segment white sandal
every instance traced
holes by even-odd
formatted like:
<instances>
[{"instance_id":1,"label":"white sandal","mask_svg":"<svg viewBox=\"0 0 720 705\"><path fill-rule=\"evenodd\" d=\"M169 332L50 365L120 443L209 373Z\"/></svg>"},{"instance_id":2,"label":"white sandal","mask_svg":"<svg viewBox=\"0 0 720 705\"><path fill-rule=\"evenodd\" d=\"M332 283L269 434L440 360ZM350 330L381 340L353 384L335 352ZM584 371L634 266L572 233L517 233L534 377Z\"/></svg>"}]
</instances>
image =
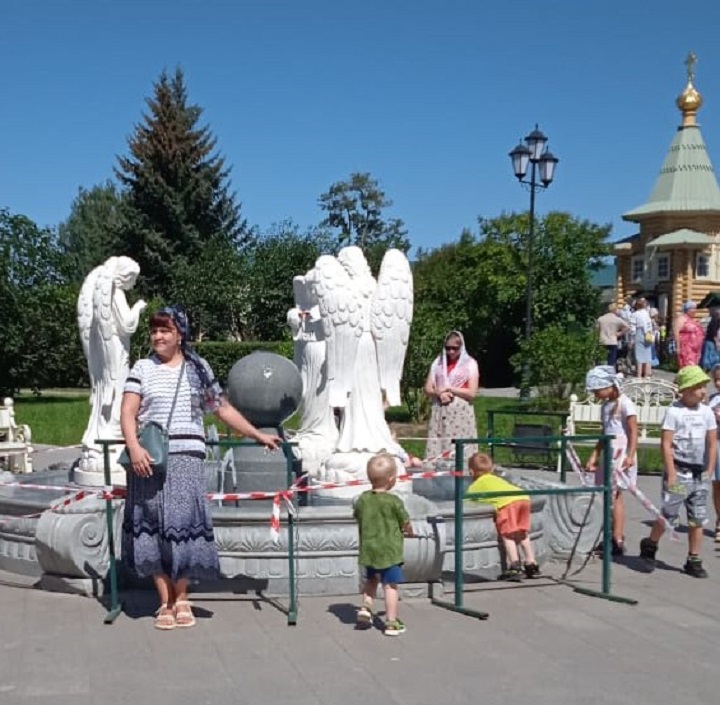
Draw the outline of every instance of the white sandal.
<instances>
[{"instance_id":1,"label":"white sandal","mask_svg":"<svg viewBox=\"0 0 720 705\"><path fill-rule=\"evenodd\" d=\"M163 603L155 614L154 628L160 630L173 630L177 625L176 618L173 610L168 607L167 603Z\"/></svg>"}]
</instances>

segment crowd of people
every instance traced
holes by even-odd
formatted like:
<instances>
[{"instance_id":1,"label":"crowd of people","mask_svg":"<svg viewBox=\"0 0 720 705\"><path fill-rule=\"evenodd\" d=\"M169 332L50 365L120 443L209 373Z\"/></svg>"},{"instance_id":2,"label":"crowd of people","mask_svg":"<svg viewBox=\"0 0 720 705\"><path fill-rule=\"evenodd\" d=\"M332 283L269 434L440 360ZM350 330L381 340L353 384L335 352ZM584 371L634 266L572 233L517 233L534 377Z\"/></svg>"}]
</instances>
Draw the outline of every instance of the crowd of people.
<instances>
[{"instance_id":1,"label":"crowd of people","mask_svg":"<svg viewBox=\"0 0 720 705\"><path fill-rule=\"evenodd\" d=\"M629 298L622 307L611 302L606 312L597 319L596 326L600 344L607 350L607 364L626 374L641 377L651 377L652 369L664 361L675 357L678 368L690 365L699 365L707 372L720 361L720 308L711 308L706 328L697 318L698 305L692 300L686 301L673 317L672 329L668 331L667 320L654 305L644 297L635 299Z\"/></svg>"}]
</instances>

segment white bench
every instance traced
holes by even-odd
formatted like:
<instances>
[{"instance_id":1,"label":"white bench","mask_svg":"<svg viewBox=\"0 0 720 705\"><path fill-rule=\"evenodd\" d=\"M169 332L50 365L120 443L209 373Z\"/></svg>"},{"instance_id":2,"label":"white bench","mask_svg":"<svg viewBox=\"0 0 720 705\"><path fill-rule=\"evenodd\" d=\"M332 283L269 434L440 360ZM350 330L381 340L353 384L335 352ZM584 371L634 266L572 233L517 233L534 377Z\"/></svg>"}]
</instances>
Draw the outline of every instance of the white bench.
<instances>
[{"instance_id":1,"label":"white bench","mask_svg":"<svg viewBox=\"0 0 720 705\"><path fill-rule=\"evenodd\" d=\"M637 410L638 436L638 446L660 447L660 430L667 408L677 397L677 387L668 381L650 378L631 378L622 383L622 391L635 403ZM601 402L596 401L592 394L581 402L574 393L570 398L570 407L565 426L568 435L581 435L587 433L598 433L601 427Z\"/></svg>"},{"instance_id":2,"label":"white bench","mask_svg":"<svg viewBox=\"0 0 720 705\"><path fill-rule=\"evenodd\" d=\"M7 470L18 473L28 473L33 471L32 458L31 431L28 425L23 424L18 425L15 420L14 401L10 398L4 398L0 409L0 458L6 458Z\"/></svg>"}]
</instances>

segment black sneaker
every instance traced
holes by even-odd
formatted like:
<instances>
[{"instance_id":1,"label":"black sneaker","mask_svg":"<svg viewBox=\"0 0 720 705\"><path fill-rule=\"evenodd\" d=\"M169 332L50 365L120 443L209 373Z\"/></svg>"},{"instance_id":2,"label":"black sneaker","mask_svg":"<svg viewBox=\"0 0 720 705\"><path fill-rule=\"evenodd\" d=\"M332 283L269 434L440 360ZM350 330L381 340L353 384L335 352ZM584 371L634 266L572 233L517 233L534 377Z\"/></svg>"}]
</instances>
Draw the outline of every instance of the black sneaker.
<instances>
[{"instance_id":1,"label":"black sneaker","mask_svg":"<svg viewBox=\"0 0 720 705\"><path fill-rule=\"evenodd\" d=\"M647 569L650 573L656 568L656 554L658 545L649 538L643 538L640 543L640 556L645 563Z\"/></svg>"},{"instance_id":2,"label":"black sneaker","mask_svg":"<svg viewBox=\"0 0 720 705\"><path fill-rule=\"evenodd\" d=\"M618 541L612 538L612 542L611 555L614 557L619 557L625 554L624 541Z\"/></svg>"},{"instance_id":3,"label":"black sneaker","mask_svg":"<svg viewBox=\"0 0 720 705\"><path fill-rule=\"evenodd\" d=\"M537 563L533 563L529 564L525 564L524 569L525 574L526 578L531 579L538 577L540 573L540 569Z\"/></svg>"},{"instance_id":4,"label":"black sneaker","mask_svg":"<svg viewBox=\"0 0 720 705\"><path fill-rule=\"evenodd\" d=\"M683 568L684 572L689 575L696 578L707 578L708 574L702 565L702 561L698 558L688 558Z\"/></svg>"},{"instance_id":5,"label":"black sneaker","mask_svg":"<svg viewBox=\"0 0 720 705\"><path fill-rule=\"evenodd\" d=\"M510 564L507 568L498 578L498 580L505 581L516 582L520 582L522 578L522 567L520 563Z\"/></svg>"}]
</instances>

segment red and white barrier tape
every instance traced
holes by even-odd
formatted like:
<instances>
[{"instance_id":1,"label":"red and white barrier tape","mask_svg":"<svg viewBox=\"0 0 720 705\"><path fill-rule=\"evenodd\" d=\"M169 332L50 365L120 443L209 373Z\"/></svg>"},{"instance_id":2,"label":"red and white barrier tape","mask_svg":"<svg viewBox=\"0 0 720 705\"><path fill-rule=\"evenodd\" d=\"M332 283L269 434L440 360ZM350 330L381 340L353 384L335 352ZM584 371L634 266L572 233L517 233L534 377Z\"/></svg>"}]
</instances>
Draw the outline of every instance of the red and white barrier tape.
<instances>
[{"instance_id":1,"label":"red and white barrier tape","mask_svg":"<svg viewBox=\"0 0 720 705\"><path fill-rule=\"evenodd\" d=\"M616 472L620 480L626 483L628 490L647 511L653 516L661 521L666 529L670 532L670 540L679 541L680 537L675 528L672 524L652 502L639 488L636 484L631 483L629 478L623 469L617 467Z\"/></svg>"},{"instance_id":2,"label":"red and white barrier tape","mask_svg":"<svg viewBox=\"0 0 720 705\"><path fill-rule=\"evenodd\" d=\"M676 529L667 518L663 516L661 511L640 489L636 483L631 482L630 478L621 466L622 449L618 448L615 452L613 460L612 482L615 487L618 479L624 484L628 491L654 518L659 519L670 533L670 539L675 541L680 539ZM578 474L583 485L587 487L588 483L578 455L572 444L568 442L566 446L566 453L572 469Z\"/></svg>"}]
</instances>

